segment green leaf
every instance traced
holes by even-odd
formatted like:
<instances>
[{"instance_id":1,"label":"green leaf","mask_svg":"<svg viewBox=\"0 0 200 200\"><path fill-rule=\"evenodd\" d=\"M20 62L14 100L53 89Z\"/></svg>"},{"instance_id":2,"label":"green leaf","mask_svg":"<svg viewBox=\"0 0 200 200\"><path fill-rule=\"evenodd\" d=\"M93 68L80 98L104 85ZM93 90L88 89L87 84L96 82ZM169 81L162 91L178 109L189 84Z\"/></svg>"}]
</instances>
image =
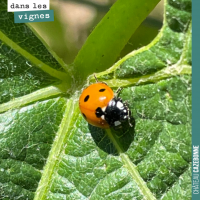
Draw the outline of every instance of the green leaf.
<instances>
[{"instance_id":1,"label":"green leaf","mask_svg":"<svg viewBox=\"0 0 200 200\"><path fill-rule=\"evenodd\" d=\"M70 199L125 199L171 199L191 199L191 0L185 0L165 1L165 14L163 27L158 35L150 44L127 55L109 68L115 61L131 35L158 1L144 1L118 0L89 37L72 65L66 66L35 32L29 25L13 23L13 13L7 13L6 0L2 0L0 4L0 137L0 199L6 200L11 199L59 200ZM101 72L96 74L100 81L104 81L115 90L118 86L124 88L120 95L123 100L128 102L133 118L131 122L135 127L130 127L126 122L121 129L117 130L109 129L105 130L88 125L80 113L78 106L78 99L86 78L88 83L95 80L87 76L95 72ZM131 24L132 30L127 29Z\"/></svg>"}]
</instances>

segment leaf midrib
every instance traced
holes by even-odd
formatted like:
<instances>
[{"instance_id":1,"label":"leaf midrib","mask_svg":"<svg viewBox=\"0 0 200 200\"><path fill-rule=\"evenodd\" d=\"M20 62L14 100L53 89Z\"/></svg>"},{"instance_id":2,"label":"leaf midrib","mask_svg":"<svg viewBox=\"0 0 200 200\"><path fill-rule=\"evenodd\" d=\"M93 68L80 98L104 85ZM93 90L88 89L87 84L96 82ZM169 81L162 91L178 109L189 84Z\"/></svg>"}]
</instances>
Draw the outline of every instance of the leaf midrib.
<instances>
[{"instance_id":1,"label":"leaf midrib","mask_svg":"<svg viewBox=\"0 0 200 200\"><path fill-rule=\"evenodd\" d=\"M66 138L70 137L70 133L68 130L72 125L74 119L78 113L78 106L77 101L74 101L72 97L71 100L70 98L66 103L66 109L63 115L63 118L56 136L54 141L45 166L42 176L42 177L38 185L37 192L36 190L34 200L45 200L46 198L47 193L50 186L50 182L56 166L59 159L60 154L63 149L63 145Z\"/></svg>"},{"instance_id":2,"label":"leaf midrib","mask_svg":"<svg viewBox=\"0 0 200 200\"><path fill-rule=\"evenodd\" d=\"M113 143L116 148L123 163L125 168L127 169L133 179L136 183L140 189L142 193L145 198L145 199L150 200L154 200L156 199L152 193L147 186L145 182L141 177L138 172L137 169L136 165L134 165L128 156L124 153L123 153L124 151L120 143L111 131L110 129L106 129L106 132L108 136Z\"/></svg>"},{"instance_id":3,"label":"leaf midrib","mask_svg":"<svg viewBox=\"0 0 200 200\"><path fill-rule=\"evenodd\" d=\"M66 81L67 80L71 80L71 78L68 74L57 70L50 67L46 64L28 52L24 49L22 48L16 43L12 40L7 37L1 30L0 33L0 39L8 46L17 52L22 56L28 60L36 66L51 76L56 78L60 80Z\"/></svg>"},{"instance_id":4,"label":"leaf midrib","mask_svg":"<svg viewBox=\"0 0 200 200\"><path fill-rule=\"evenodd\" d=\"M58 85L56 86L51 86L37 90L36 91L18 98L16 98L8 102L1 104L0 105L0 113L8 111L9 109L13 109L21 107L36 101L40 100L57 95L58 95L64 92L63 89L62 85Z\"/></svg>"}]
</instances>

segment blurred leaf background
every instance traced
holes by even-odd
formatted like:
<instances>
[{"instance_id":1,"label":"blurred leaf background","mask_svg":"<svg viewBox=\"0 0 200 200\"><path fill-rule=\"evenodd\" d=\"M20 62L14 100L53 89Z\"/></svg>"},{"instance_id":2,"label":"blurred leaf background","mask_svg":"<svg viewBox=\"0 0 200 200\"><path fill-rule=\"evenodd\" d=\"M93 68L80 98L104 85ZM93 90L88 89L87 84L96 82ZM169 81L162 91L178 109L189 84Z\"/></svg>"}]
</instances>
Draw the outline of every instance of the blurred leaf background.
<instances>
[{"instance_id":1,"label":"blurred leaf background","mask_svg":"<svg viewBox=\"0 0 200 200\"><path fill-rule=\"evenodd\" d=\"M73 62L75 57L87 38L94 28L108 11L113 4L117 0L50 0L50 9L54 9L54 22L49 22L43 23L41 22L29 23L43 39L47 44L65 63L69 64ZM148 44L155 38L159 31L162 26L163 18L163 14L164 0L162 0L155 8L132 36L127 44L122 51L119 57L120 58L124 56L128 53L132 51ZM131 24L130 27L131 30Z\"/></svg>"}]
</instances>

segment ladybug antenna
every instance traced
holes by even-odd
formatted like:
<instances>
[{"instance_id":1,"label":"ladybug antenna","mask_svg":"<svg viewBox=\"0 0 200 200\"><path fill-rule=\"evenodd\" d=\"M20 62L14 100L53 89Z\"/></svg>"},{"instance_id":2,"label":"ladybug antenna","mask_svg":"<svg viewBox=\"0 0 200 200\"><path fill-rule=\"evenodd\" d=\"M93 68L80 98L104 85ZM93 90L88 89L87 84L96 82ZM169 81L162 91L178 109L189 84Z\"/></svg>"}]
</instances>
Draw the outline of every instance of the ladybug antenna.
<instances>
[{"instance_id":1,"label":"ladybug antenna","mask_svg":"<svg viewBox=\"0 0 200 200\"><path fill-rule=\"evenodd\" d=\"M95 74L94 75L96 82L99 82Z\"/></svg>"}]
</instances>

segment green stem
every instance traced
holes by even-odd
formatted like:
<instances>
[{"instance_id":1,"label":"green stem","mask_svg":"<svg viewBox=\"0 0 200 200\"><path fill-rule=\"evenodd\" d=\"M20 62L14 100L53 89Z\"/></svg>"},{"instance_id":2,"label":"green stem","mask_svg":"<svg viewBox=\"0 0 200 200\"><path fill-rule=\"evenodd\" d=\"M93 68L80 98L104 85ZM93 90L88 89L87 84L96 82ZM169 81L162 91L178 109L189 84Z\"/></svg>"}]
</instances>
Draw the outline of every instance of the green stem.
<instances>
[{"instance_id":1,"label":"green stem","mask_svg":"<svg viewBox=\"0 0 200 200\"><path fill-rule=\"evenodd\" d=\"M77 81L79 81L79 85L83 84L87 77L95 72L100 72L105 70L112 66L118 57L121 51L127 43L131 36L143 21L153 9L159 2L161 0L119 0L115 2L115 3L101 21L95 28L90 35L82 48L75 59L73 64L75 76Z\"/></svg>"}]
</instances>

